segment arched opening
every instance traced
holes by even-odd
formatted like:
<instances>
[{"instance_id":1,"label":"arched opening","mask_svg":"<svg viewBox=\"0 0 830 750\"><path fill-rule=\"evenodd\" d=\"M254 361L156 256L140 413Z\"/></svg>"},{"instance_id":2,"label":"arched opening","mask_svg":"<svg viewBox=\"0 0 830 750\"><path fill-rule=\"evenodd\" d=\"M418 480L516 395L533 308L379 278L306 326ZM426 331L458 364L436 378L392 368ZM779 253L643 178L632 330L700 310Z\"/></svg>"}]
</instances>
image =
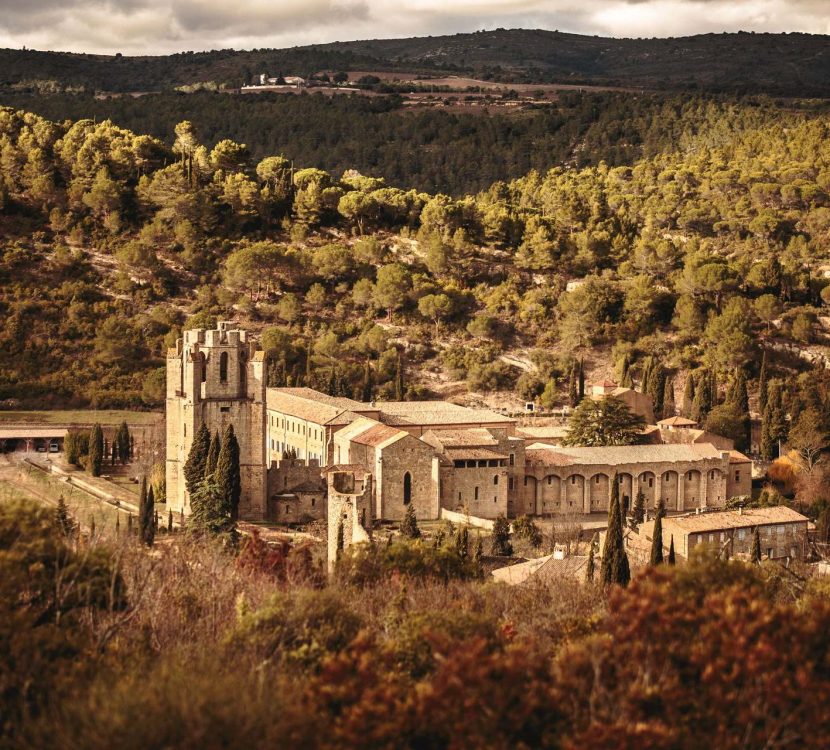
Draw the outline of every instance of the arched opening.
<instances>
[{"instance_id":1,"label":"arched opening","mask_svg":"<svg viewBox=\"0 0 830 750\"><path fill-rule=\"evenodd\" d=\"M227 383L228 375L228 352L222 352L220 356L219 367L220 372L219 374L220 378L220 382Z\"/></svg>"},{"instance_id":2,"label":"arched opening","mask_svg":"<svg viewBox=\"0 0 830 750\"><path fill-rule=\"evenodd\" d=\"M201 382L206 382L207 373L206 358L204 353L200 351L199 355L199 359L201 371Z\"/></svg>"},{"instance_id":3,"label":"arched opening","mask_svg":"<svg viewBox=\"0 0 830 750\"><path fill-rule=\"evenodd\" d=\"M410 472L405 472L403 479L403 502L406 506L411 502L412 488L412 478Z\"/></svg>"}]
</instances>

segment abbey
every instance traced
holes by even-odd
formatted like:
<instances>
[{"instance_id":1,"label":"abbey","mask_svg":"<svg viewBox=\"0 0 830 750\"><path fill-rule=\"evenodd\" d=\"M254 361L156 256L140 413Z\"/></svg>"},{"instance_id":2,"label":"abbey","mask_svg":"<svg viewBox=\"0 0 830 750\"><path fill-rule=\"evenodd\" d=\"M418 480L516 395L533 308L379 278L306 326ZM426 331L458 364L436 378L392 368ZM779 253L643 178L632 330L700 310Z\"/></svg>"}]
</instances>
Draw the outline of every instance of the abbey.
<instances>
[{"instance_id":1,"label":"abbey","mask_svg":"<svg viewBox=\"0 0 830 750\"><path fill-rule=\"evenodd\" d=\"M240 517L244 520L290 522L328 518L330 542L339 525L345 527L340 535L345 545L369 534L375 520L400 521L411 504L419 519L437 519L444 508L489 520L500 516L606 513L614 479L620 483L619 496L629 505L641 492L650 508L662 501L668 509L677 511L723 506L729 498L751 493L751 462L723 438L694 429L694 423L674 417L645 432L652 444L618 447L561 447L561 430L520 426L515 419L484 409L474 409L440 401L364 403L303 388L265 388L264 359L245 332L221 321L216 330L189 330L167 356L167 486L169 507L189 514L190 503L182 472L195 433L203 421L212 432L233 424L240 446L242 486ZM603 382L593 398L615 397L631 400L633 407L651 412L642 395Z\"/></svg>"}]
</instances>

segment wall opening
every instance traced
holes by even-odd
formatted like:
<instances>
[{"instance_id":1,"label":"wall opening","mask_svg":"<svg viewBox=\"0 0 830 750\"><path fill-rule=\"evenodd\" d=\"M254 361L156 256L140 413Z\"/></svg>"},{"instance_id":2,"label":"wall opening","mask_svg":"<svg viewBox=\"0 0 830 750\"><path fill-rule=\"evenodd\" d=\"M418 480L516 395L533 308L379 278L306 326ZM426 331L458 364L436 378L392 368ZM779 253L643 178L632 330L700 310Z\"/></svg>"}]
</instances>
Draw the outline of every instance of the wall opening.
<instances>
[{"instance_id":1,"label":"wall opening","mask_svg":"<svg viewBox=\"0 0 830 750\"><path fill-rule=\"evenodd\" d=\"M222 352L220 356L219 368L220 372L219 375L221 383L226 383L228 379L228 352Z\"/></svg>"},{"instance_id":2,"label":"wall opening","mask_svg":"<svg viewBox=\"0 0 830 750\"><path fill-rule=\"evenodd\" d=\"M403 502L406 506L411 502L412 490L412 478L410 472L405 472L403 479Z\"/></svg>"}]
</instances>

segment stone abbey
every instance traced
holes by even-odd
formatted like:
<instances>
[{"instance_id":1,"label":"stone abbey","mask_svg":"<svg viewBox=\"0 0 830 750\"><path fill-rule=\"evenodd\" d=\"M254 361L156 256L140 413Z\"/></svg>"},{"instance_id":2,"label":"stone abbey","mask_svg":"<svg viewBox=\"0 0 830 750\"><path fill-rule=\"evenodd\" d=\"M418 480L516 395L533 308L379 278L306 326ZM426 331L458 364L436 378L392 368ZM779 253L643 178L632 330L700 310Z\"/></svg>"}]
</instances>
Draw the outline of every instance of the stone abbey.
<instances>
[{"instance_id":1,"label":"stone abbey","mask_svg":"<svg viewBox=\"0 0 830 750\"><path fill-rule=\"evenodd\" d=\"M751 462L723 438L695 429L694 423L674 417L646 430L648 444L618 447L563 447L556 430L520 426L517 420L489 410L469 408L442 401L382 402L364 403L303 388L266 388L263 357L245 331L221 321L216 330L188 330L167 356L167 447L166 466L168 501L173 510L190 513L190 503L182 472L194 435L203 421L212 432L233 424L239 442L242 485L240 519L290 523L328 517L330 540L334 523L343 524L345 545L370 534L373 521L400 521L411 504L419 519L438 519L444 509L486 519L524 515L549 516L606 512L615 476L624 502L630 503L641 492L650 508L662 500L670 511L722 507L729 498L751 493ZM592 398L616 397L649 414L651 407L643 395L605 383L595 386Z\"/></svg>"}]
</instances>

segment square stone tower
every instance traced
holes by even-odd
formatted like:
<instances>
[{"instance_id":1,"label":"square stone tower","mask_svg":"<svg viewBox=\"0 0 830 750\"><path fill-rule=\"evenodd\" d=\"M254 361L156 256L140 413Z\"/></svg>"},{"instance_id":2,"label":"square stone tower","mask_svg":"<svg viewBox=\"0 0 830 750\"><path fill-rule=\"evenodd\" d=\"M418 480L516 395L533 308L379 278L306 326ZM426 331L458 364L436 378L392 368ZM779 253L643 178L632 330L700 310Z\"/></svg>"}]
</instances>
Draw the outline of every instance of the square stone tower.
<instances>
[{"instance_id":1,"label":"square stone tower","mask_svg":"<svg viewBox=\"0 0 830 750\"><path fill-rule=\"evenodd\" d=\"M241 495L239 517L244 520L261 520L265 519L267 482L265 431L266 423L264 353L256 349L244 330L235 329L231 322L219 322L216 330L190 329L167 354L166 444L166 488L168 507L175 512L190 513L190 499L187 493L183 470L195 435L203 421L212 434L218 430L221 437L228 425L232 425L240 447Z\"/></svg>"}]
</instances>

